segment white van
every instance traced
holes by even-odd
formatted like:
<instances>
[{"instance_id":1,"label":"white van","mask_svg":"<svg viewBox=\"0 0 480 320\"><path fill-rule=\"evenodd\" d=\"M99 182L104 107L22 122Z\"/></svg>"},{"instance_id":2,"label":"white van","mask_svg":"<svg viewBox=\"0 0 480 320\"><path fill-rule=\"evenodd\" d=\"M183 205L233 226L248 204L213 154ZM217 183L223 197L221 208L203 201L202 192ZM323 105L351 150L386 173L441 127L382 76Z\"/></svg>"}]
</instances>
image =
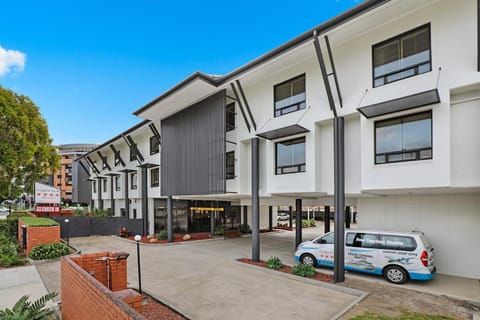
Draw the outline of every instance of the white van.
<instances>
[{"instance_id":1,"label":"white van","mask_svg":"<svg viewBox=\"0 0 480 320\"><path fill-rule=\"evenodd\" d=\"M364 272L372 274L383 275L388 281L398 284L404 283L410 279L417 280L431 280L436 270L434 263L434 250L423 233L417 231L404 233L400 232L360 230L346 230L345 235L345 270ZM331 232L300 244L295 253L295 260L307 265L333 267L334 255L334 233Z\"/></svg>"}]
</instances>

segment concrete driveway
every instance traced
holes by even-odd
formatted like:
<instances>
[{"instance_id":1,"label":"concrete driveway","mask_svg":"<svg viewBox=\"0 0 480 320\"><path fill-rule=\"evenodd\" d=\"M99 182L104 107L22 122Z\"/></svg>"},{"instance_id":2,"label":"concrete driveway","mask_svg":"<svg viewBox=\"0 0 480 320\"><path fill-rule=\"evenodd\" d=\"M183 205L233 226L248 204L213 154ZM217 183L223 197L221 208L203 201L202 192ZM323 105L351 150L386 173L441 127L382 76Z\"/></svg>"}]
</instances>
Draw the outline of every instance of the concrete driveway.
<instances>
[{"instance_id":1,"label":"concrete driveway","mask_svg":"<svg viewBox=\"0 0 480 320\"><path fill-rule=\"evenodd\" d=\"M142 289L192 319L333 319L351 305L358 301L360 292L336 286L318 286L291 279L237 262L237 258L251 256L250 237L227 240L213 240L172 245L141 245ZM136 244L114 237L73 238L70 242L84 253L104 251L125 250L131 254L128 260L128 282L131 287L138 287ZM266 260L272 255L280 256L285 263L293 265L294 244L290 235L280 232L261 234L261 259Z\"/></svg>"}]
</instances>

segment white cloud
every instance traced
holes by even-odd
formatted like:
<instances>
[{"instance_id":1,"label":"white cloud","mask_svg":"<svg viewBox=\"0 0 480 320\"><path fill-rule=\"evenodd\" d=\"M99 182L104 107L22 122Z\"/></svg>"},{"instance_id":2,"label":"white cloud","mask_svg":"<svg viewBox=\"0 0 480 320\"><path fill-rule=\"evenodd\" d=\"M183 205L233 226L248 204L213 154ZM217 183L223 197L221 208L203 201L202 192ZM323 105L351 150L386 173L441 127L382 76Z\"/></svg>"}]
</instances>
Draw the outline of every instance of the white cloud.
<instances>
[{"instance_id":1,"label":"white cloud","mask_svg":"<svg viewBox=\"0 0 480 320\"><path fill-rule=\"evenodd\" d=\"M7 50L0 46L0 77L12 72L21 72L24 70L26 58L26 54L16 50Z\"/></svg>"}]
</instances>

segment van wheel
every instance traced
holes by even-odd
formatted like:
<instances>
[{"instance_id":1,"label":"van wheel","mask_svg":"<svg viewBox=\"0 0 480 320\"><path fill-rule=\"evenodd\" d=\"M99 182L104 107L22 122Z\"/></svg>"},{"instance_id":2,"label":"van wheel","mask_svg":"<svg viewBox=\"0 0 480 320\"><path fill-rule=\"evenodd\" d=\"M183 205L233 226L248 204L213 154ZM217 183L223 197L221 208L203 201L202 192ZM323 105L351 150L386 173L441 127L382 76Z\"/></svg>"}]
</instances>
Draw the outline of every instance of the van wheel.
<instances>
[{"instance_id":1,"label":"van wheel","mask_svg":"<svg viewBox=\"0 0 480 320\"><path fill-rule=\"evenodd\" d=\"M397 266L389 266L385 268L384 273L383 273L386 280L392 283L397 284L402 284L408 281L409 277L407 272L401 267Z\"/></svg>"},{"instance_id":2,"label":"van wheel","mask_svg":"<svg viewBox=\"0 0 480 320\"><path fill-rule=\"evenodd\" d=\"M303 254L300 259L301 263L308 266L312 266L316 267L317 263L315 257L313 255L309 254Z\"/></svg>"}]
</instances>

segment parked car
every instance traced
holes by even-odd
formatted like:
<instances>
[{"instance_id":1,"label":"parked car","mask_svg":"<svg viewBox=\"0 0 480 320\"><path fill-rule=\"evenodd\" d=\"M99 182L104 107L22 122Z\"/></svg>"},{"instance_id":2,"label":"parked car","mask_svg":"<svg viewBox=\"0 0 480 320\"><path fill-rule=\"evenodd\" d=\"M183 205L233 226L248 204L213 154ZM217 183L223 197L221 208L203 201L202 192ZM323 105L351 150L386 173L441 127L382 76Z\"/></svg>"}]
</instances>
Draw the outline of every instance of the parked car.
<instances>
[{"instance_id":1,"label":"parked car","mask_svg":"<svg viewBox=\"0 0 480 320\"><path fill-rule=\"evenodd\" d=\"M288 213L284 212L278 212L277 215L277 221L285 221L289 220L290 216Z\"/></svg>"},{"instance_id":2,"label":"parked car","mask_svg":"<svg viewBox=\"0 0 480 320\"><path fill-rule=\"evenodd\" d=\"M376 231L364 230L347 230L345 234L345 270L356 271L380 275L390 282L401 285L410 279L417 280L431 280L437 270L434 263L434 250L424 234L416 231L410 232ZM331 232L300 244L295 253L295 260L307 265L333 267L334 259L334 233Z\"/></svg>"}]
</instances>

